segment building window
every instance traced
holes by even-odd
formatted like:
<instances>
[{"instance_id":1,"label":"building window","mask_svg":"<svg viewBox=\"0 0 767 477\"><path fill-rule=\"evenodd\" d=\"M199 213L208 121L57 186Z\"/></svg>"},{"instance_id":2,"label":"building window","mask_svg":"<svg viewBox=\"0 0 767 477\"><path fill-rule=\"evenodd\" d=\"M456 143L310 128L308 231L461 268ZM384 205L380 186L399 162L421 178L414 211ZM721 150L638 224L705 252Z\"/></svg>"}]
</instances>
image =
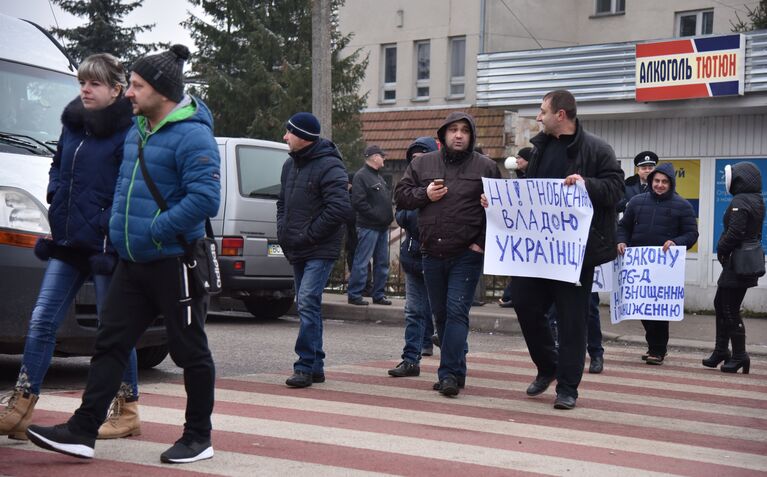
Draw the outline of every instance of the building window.
<instances>
[{"instance_id":1,"label":"building window","mask_svg":"<svg viewBox=\"0 0 767 477\"><path fill-rule=\"evenodd\" d=\"M383 102L392 102L396 100L396 77L397 55L397 50L396 45L385 45L382 47L383 69L383 77L381 97Z\"/></svg>"},{"instance_id":2,"label":"building window","mask_svg":"<svg viewBox=\"0 0 767 477\"><path fill-rule=\"evenodd\" d=\"M465 37L456 37L450 39L450 70L449 97L454 98L463 97L465 94L465 56L466 42Z\"/></svg>"},{"instance_id":3,"label":"building window","mask_svg":"<svg viewBox=\"0 0 767 477\"><path fill-rule=\"evenodd\" d=\"M420 41L415 43L416 72L415 95L417 99L427 99L430 94L429 86L430 78L430 41Z\"/></svg>"},{"instance_id":4,"label":"building window","mask_svg":"<svg viewBox=\"0 0 767 477\"><path fill-rule=\"evenodd\" d=\"M676 36L681 37L708 35L713 34L713 26L714 10L701 10L699 11L692 11L676 13Z\"/></svg>"},{"instance_id":5,"label":"building window","mask_svg":"<svg viewBox=\"0 0 767 477\"><path fill-rule=\"evenodd\" d=\"M625 0L596 0L595 7L595 15L608 15L621 14L625 13Z\"/></svg>"}]
</instances>

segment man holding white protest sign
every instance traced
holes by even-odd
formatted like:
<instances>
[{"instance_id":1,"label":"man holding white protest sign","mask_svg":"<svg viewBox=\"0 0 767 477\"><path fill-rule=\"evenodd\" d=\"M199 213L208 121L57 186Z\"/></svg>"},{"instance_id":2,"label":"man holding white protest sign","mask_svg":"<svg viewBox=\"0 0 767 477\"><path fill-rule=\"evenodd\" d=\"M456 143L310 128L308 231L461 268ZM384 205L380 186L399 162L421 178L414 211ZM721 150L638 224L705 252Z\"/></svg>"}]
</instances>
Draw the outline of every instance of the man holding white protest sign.
<instances>
[{"instance_id":1,"label":"man holding white protest sign","mask_svg":"<svg viewBox=\"0 0 767 477\"><path fill-rule=\"evenodd\" d=\"M548 230L544 230L543 217L544 210L537 210L541 221L535 226L518 224L520 218L514 208L506 212L513 220L505 226L509 229L521 225L516 233L526 233L515 255L514 243L521 238L509 239L506 252L517 259L514 264L504 256L503 264L499 267L515 277L511 283L512 300L531 357L537 368L537 376L526 392L528 396L536 396L544 392L556 378L557 382L555 409L571 409L575 407L585 362L587 318L595 266L613 260L616 255L615 243L616 205L623 195L623 172L611 147L603 140L584 130L576 117L577 108L574 96L566 90L555 90L544 96L538 118L542 131L530 140L534 147L524 181L510 181L513 195L519 183L521 199L522 187L543 194L545 201L559 208L557 213L548 212ZM558 311L559 345L557 349L545 315L553 303ZM487 253L504 243L503 239L493 245L494 238L488 229ZM490 190L486 190L487 200L483 200L483 206L493 200ZM558 179L547 182L539 179ZM533 194L533 201L540 200Z\"/></svg>"},{"instance_id":2,"label":"man holding white protest sign","mask_svg":"<svg viewBox=\"0 0 767 477\"><path fill-rule=\"evenodd\" d=\"M676 264L681 259L674 254L679 252L670 248L676 246L690 248L696 243L698 236L697 221L691 204L675 192L675 172L671 163L664 163L657 167L647 178L652 190L633 197L629 202L618 227L618 241L617 250L620 255L625 255L627 247L662 247L663 257L651 252L644 252L644 262ZM647 364L658 365L662 364L666 355L669 336L669 319L674 313L665 313L665 308L651 307L648 312L645 307L638 312L647 316L642 321L648 345L648 352L641 357ZM672 297L678 297L678 287L670 285L661 289L670 289ZM622 272L624 278L631 269L626 269ZM646 257L651 255L656 258L652 260ZM636 279L640 281L642 277L641 273ZM684 253L680 262L684 264ZM684 290L682 281L682 300ZM682 277L685 270L682 266Z\"/></svg>"}]
</instances>

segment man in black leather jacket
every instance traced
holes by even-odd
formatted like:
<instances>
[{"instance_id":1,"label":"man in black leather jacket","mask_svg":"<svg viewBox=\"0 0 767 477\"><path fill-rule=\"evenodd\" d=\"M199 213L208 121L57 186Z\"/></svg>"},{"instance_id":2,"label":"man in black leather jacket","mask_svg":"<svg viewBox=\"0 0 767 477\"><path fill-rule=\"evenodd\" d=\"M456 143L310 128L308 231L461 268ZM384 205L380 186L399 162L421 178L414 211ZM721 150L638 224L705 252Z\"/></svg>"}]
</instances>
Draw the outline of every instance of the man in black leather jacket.
<instances>
[{"instance_id":1,"label":"man in black leather jacket","mask_svg":"<svg viewBox=\"0 0 767 477\"><path fill-rule=\"evenodd\" d=\"M541 278L515 277L512 281L512 300L531 356L537 368L537 377L526 391L528 396L535 396L544 392L553 380L557 380L557 397L553 406L558 409L573 409L578 395L577 388L582 377L585 359L588 307L595 266L613 260L616 255L616 205L623 195L623 172L611 147L603 140L584 130L576 117L576 103L572 94L564 90L555 90L544 96L538 119L543 131L531 139L534 149L526 173L527 178L562 178L567 186L583 180L594 208L580 280L575 284ZM558 350L544 314L555 303L558 311L559 345Z\"/></svg>"}]
</instances>

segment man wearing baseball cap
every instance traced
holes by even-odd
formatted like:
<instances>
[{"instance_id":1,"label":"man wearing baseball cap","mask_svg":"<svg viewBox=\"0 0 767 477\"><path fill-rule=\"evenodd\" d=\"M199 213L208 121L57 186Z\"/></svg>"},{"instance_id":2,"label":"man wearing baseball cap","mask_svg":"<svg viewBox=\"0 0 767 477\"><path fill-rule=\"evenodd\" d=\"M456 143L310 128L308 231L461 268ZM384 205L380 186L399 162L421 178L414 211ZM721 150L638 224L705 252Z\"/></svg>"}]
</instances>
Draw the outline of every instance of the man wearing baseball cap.
<instances>
[{"instance_id":1,"label":"man wearing baseball cap","mask_svg":"<svg viewBox=\"0 0 767 477\"><path fill-rule=\"evenodd\" d=\"M368 262L373 258L373 280L371 294L374 304L391 305L391 301L385 296L384 292L389 270L389 227L394 218L391 203L391 191L380 172L384 165L386 153L377 145L370 145L364 150L365 164L355 174L353 179L351 203L356 214L357 244L348 284L348 303L356 305L368 305L367 301L362 299L362 293L366 283Z\"/></svg>"},{"instance_id":2,"label":"man wearing baseball cap","mask_svg":"<svg viewBox=\"0 0 767 477\"><path fill-rule=\"evenodd\" d=\"M618 204L616 208L619 213L624 212L627 204L630 199L636 195L649 191L649 185L647 181L648 176L655 168L659 161L658 155L651 151L641 151L634 159L634 163L637 173L625 180L625 193L624 197Z\"/></svg>"}]
</instances>

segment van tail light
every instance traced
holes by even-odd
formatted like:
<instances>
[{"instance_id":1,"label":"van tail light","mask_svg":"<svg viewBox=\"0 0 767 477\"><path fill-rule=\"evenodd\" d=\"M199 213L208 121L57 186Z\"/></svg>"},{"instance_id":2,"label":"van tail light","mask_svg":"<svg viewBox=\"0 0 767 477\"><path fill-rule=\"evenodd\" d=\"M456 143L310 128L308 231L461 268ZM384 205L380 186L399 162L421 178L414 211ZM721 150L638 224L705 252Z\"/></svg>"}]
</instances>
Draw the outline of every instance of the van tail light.
<instances>
[{"instance_id":1,"label":"van tail light","mask_svg":"<svg viewBox=\"0 0 767 477\"><path fill-rule=\"evenodd\" d=\"M224 237L222 240L222 245L220 255L225 256L243 256L244 239L240 237Z\"/></svg>"}]
</instances>

